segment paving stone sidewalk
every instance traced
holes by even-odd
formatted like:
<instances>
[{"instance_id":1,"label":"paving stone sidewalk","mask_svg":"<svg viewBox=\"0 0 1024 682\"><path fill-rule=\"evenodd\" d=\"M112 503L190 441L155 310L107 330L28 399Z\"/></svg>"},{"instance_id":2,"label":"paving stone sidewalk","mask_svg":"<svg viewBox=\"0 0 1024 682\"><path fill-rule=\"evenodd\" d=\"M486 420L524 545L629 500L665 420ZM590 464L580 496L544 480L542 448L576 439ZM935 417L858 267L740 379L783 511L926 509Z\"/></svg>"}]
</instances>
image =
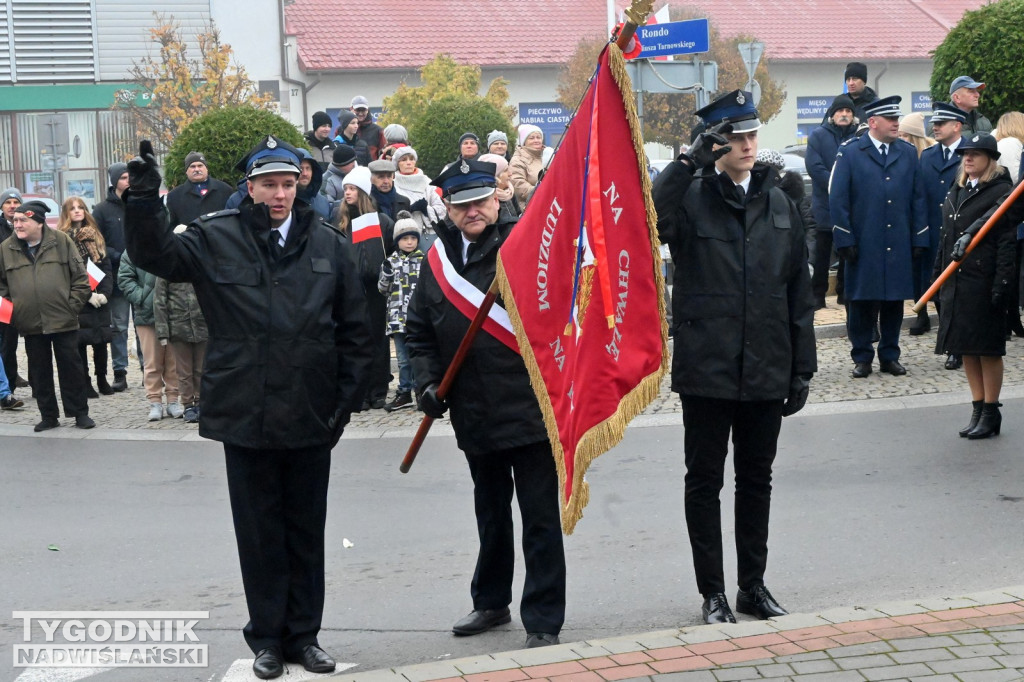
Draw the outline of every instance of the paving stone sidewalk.
<instances>
[{"instance_id":1,"label":"paving stone sidewalk","mask_svg":"<svg viewBox=\"0 0 1024 682\"><path fill-rule=\"evenodd\" d=\"M331 679L360 682L517 682L521 680L563 682L612 682L620 680L642 680L654 682L721 682L768 679L807 682L850 682L868 680L926 680L930 682L998 682L1024 679L1024 585L960 597L889 603L872 608L838 608L815 614L795 614L767 621L745 620L736 624L698 626L408 666L391 669L333 675Z\"/></svg>"},{"instance_id":2,"label":"paving stone sidewalk","mask_svg":"<svg viewBox=\"0 0 1024 682\"><path fill-rule=\"evenodd\" d=\"M812 382L808 403L815 404L963 392L968 388L962 371L948 371L943 368L944 357L934 354L935 330L921 336L901 335L902 361L908 372L906 376L896 377L876 372L864 379L851 379L850 345L845 336L845 310L831 297L826 309L817 311L815 317L819 370ZM90 400L90 413L99 427L89 437L99 437L99 431L135 431L134 437L142 439L188 438L197 432L197 425L184 423L181 419L164 419L155 423L147 421L149 406L142 384L142 374L136 359L132 356L128 372L129 388L126 392ZM423 416L412 408L391 413L380 409L354 414L347 433L379 434L414 431ZM1008 389L1024 385L1024 339L1014 337L1008 344L1005 366L1004 387ZM19 389L14 393L27 403L21 410L0 412L0 426L32 426L39 421L38 411L27 389ZM643 413L649 416L680 414L682 409L678 396L670 391L670 378L666 375L658 397ZM40 435L44 437L83 437L70 424L72 420L62 419L64 427ZM448 420L437 421L434 433L449 433ZM22 343L19 347L21 368L27 367ZM913 318L909 303L906 308L908 325ZM134 356L134 337L128 344Z\"/></svg>"}]
</instances>

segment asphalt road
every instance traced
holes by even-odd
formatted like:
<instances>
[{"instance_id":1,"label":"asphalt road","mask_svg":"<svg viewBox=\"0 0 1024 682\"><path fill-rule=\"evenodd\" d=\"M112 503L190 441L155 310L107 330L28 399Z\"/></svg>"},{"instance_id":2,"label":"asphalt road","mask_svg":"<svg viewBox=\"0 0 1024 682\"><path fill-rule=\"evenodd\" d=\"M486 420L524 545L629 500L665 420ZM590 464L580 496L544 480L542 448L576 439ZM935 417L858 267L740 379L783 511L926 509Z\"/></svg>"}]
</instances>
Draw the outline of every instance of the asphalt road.
<instances>
[{"instance_id":1,"label":"asphalt road","mask_svg":"<svg viewBox=\"0 0 1024 682\"><path fill-rule=\"evenodd\" d=\"M1024 400L1005 401L1003 436L973 443L955 436L970 408L962 405L873 412L797 415L784 423L777 462L767 585L792 613L921 597L951 596L1019 583L1024 557L1024 458L1020 453ZM6 437L0 449L4 473L0 483L0 623L0 680L13 679L24 671L11 667L12 645L21 640L21 624L9 617L14 610L208 610L211 617L196 630L211 652L209 669L113 670L95 677L104 680L220 680L235 659L252 658L239 633L246 619L219 444L210 443L130 442ZM450 624L470 610L469 583L477 549L468 470L451 437L431 437L409 475L396 471L408 439L343 440L334 456L327 536L328 596L321 643L340 660L364 670L520 648L525 638L513 604L513 624L474 638L452 638ZM569 574L568 613L563 642L696 624L700 614L682 513L682 424L631 429L623 443L590 468L591 504L566 545ZM731 525L731 503L724 493L723 514ZM727 581L735 580L735 566L728 565ZM514 595L521 591L521 564Z\"/></svg>"}]
</instances>

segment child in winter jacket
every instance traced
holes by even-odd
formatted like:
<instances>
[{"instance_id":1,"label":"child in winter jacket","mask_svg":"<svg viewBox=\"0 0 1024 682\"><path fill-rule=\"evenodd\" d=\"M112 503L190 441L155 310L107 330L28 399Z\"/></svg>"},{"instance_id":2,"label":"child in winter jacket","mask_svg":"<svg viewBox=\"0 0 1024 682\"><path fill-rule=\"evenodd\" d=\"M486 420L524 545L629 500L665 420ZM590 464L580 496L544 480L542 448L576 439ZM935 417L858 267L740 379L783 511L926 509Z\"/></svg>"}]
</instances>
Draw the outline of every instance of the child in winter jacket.
<instances>
[{"instance_id":1,"label":"child in winter jacket","mask_svg":"<svg viewBox=\"0 0 1024 682\"><path fill-rule=\"evenodd\" d=\"M399 369L399 383L394 399L384 406L387 412L412 406L413 377L405 342L405 328L408 304L417 283L424 254L419 248L421 229L408 211L399 211L394 229L395 251L382 263L378 283L378 290L387 297L388 334L394 340Z\"/></svg>"}]
</instances>

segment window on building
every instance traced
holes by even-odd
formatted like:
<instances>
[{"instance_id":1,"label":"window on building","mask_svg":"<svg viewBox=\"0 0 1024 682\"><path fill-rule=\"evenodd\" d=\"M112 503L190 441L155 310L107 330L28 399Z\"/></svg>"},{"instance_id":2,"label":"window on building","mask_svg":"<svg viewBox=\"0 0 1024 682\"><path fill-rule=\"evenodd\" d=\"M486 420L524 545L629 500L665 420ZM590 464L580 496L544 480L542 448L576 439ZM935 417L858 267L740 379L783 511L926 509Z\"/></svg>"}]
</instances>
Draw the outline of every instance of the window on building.
<instances>
[{"instance_id":1,"label":"window on building","mask_svg":"<svg viewBox=\"0 0 1024 682\"><path fill-rule=\"evenodd\" d=\"M92 0L8 0L0 11L0 82L22 83L71 82L77 81L90 82L95 80L96 51L94 37Z\"/></svg>"}]
</instances>

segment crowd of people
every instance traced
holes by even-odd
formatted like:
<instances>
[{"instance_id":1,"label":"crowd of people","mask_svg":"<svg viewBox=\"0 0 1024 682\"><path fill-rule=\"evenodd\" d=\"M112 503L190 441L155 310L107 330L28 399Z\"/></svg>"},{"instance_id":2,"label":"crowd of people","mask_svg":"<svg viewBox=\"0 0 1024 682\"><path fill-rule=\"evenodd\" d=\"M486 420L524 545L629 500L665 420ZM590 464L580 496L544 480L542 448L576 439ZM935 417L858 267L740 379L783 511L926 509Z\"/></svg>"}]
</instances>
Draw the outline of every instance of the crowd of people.
<instances>
[{"instance_id":1,"label":"crowd of people","mask_svg":"<svg viewBox=\"0 0 1024 682\"><path fill-rule=\"evenodd\" d=\"M151 147L144 141L135 160L110 166L108 196L90 212L80 197L64 201L56 229L46 226L46 206L8 188L0 196L0 295L14 305L12 323L1 328L0 408L22 408L12 391L24 386L12 349L24 338L30 383L41 415L36 432L60 426L52 365L55 358L64 412L80 428L93 428L87 400L126 390L128 311L134 322L150 422L170 417L198 423L199 434L224 444L230 500L250 621L243 630L259 678L279 677L287 660L314 672L330 672L336 664L317 642L324 602L324 530L330 456L353 412L418 408L435 419L448 413L473 480L480 549L471 587L473 610L454 624L453 634L468 637L509 621L514 557L511 503L514 491L522 513L526 577L520 608L528 648L556 644L564 620L566 574L551 446L522 356L485 331L469 349L461 373L445 393L439 387L481 295L495 275L498 250L526 208L554 153L537 126L519 125L514 150L505 131L462 134L445 169L433 180L419 169L416 149L403 125L377 126L360 95L334 124L325 112L314 113L306 151L269 135L237 164L243 179L234 187L210 177L205 150L191 151L184 160L186 181L161 198L162 179ZM734 452L738 611L767 619L787 612L765 585L772 472L782 420L803 409L817 365L813 318L825 301L834 254L839 258L839 302L846 307L854 379L870 376L877 351L880 372L902 377L899 340L905 300L919 298L954 260L962 265L939 289L936 351L951 369L963 367L973 399L970 421L958 434L974 441L1000 434L999 396L1008 331L1018 328L1019 241L1024 201L980 232L1021 176L1024 113L1005 113L995 130L977 108L984 84L961 76L950 85L950 102L934 102L931 120L901 114L899 96L882 97L866 86L867 68L856 61L846 66L846 92L835 97L822 123L810 136L806 153L812 195L776 152L758 149L759 116L751 93L735 89L695 113L702 120L687 150L656 176L652 191L660 239L672 255L672 390L680 394L684 427L686 519L704 622L735 622L725 589L719 496L731 437ZM398 366L397 390L388 400L393 346ZM930 317L922 314L910 334L930 332ZM90 347L96 385L87 371Z\"/></svg>"},{"instance_id":2,"label":"crowd of people","mask_svg":"<svg viewBox=\"0 0 1024 682\"><path fill-rule=\"evenodd\" d=\"M863 63L849 63L845 75L848 92L835 97L821 126L810 134L805 157L813 185L811 202L816 235L813 288L816 309L825 307L829 267L838 257L836 289L839 303L846 306L854 379L863 379L872 373L876 347L880 371L896 376L906 375L899 344L905 300L919 300L953 261L961 261L972 238L1021 177L1021 150L1024 139L1024 113L1013 111L1001 115L995 128L979 109L985 83L960 75L949 84L949 102L934 101L928 124L921 113L901 114L899 96L881 98L866 86L867 70ZM976 440L998 435L1000 427L999 397L1007 340L1013 332L1024 337L1019 311L1021 255L1019 221L1006 216L995 224L933 298L939 318L935 352L945 358L945 369L964 369L973 401L970 420L958 435ZM922 308L908 333L924 335L933 328L927 308Z\"/></svg>"}]
</instances>

